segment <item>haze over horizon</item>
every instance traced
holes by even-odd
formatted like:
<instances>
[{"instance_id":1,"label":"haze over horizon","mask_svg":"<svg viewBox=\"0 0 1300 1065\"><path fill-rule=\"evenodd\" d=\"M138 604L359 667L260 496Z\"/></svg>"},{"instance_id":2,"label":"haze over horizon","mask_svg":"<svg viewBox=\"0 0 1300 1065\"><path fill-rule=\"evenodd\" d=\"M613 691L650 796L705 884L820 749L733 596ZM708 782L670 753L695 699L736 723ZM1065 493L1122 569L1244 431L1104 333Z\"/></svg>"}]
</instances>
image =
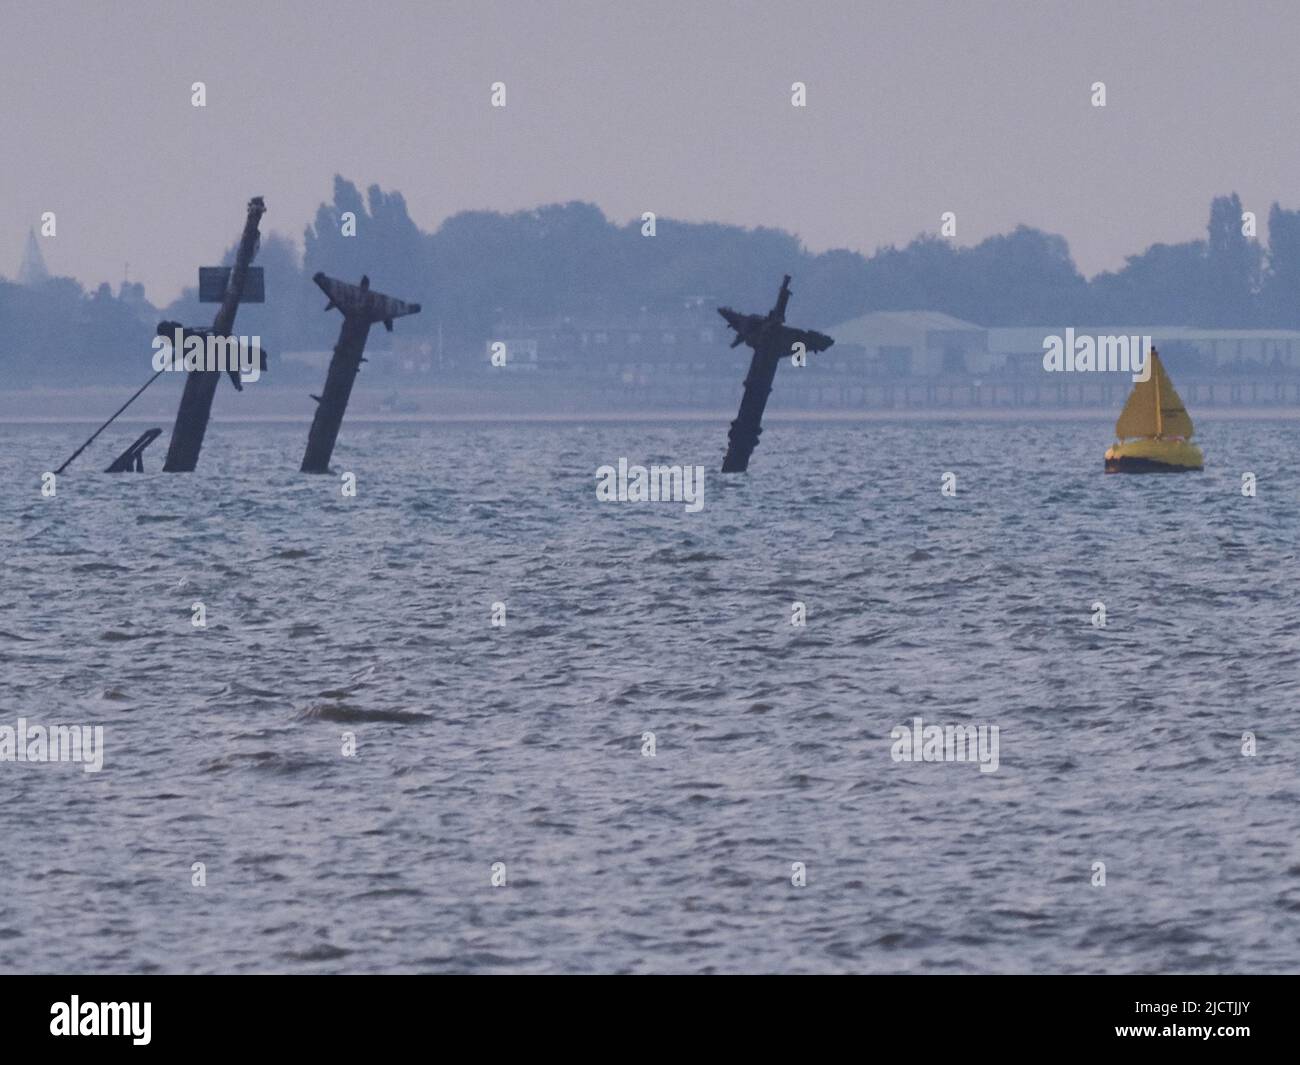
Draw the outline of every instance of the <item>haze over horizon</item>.
<instances>
[{"instance_id":1,"label":"haze over horizon","mask_svg":"<svg viewBox=\"0 0 1300 1065\"><path fill-rule=\"evenodd\" d=\"M12 5L0 47L1 136L9 151L0 175L0 275L16 275L27 231L55 210L59 235L40 241L50 270L92 285L121 279L126 262L156 305L171 300L236 239L249 195L267 197L266 231L300 240L319 203L330 199L334 174L404 194L413 220L427 232L462 209L512 211L554 202L589 201L620 222L654 210L660 217L786 229L817 251L841 246L866 253L938 230L942 211L957 212L957 244L969 245L1022 223L1064 236L1085 275L1115 268L1150 244L1201 238L1212 197L1236 190L1258 217L1261 240L1270 203L1299 207L1300 144L1284 135L1300 83L1291 52L1300 27L1300 8L1265 2L1240 12L1193 2L1154 6L914 2L862 5L824 2L799 13L769 0L723 10L669 1L615 9L592 3L441 5L389 2L376 11L329 0L268 6L235 1L220 9L141 2L90 12L71 4ZM808 107L790 106L793 81L808 84ZM507 84L507 107L490 107L490 85ZM207 107L190 105L194 81L206 82ZM1091 85L1106 84L1107 107L1092 107Z\"/></svg>"}]
</instances>

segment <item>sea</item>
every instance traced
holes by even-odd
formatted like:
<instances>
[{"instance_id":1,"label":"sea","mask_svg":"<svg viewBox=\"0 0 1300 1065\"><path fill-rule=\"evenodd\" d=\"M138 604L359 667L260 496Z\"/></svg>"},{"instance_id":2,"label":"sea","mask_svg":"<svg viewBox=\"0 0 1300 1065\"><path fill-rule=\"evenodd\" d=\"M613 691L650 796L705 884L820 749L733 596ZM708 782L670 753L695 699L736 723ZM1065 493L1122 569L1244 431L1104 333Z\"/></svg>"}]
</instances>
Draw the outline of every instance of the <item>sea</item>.
<instances>
[{"instance_id":1,"label":"sea","mask_svg":"<svg viewBox=\"0 0 1300 1065\"><path fill-rule=\"evenodd\" d=\"M0 759L0 971L119 973L1195 973L1300 972L1300 480L1300 421L1217 420L1198 425L1206 471L1176 476L1103 475L1109 423L1037 421L1018 422L769 420L747 475L720 475L727 421L345 422L330 475L299 475L305 424L214 422L194 475L160 473L165 435L139 475L100 473L141 427L116 425L52 483L46 477L90 432L85 424L0 424L0 731L64 725L102 730L101 764ZM620 462L704 467L703 506L597 498L597 470ZM997 740L997 762L908 756L901 737L930 726L970 726Z\"/></svg>"}]
</instances>

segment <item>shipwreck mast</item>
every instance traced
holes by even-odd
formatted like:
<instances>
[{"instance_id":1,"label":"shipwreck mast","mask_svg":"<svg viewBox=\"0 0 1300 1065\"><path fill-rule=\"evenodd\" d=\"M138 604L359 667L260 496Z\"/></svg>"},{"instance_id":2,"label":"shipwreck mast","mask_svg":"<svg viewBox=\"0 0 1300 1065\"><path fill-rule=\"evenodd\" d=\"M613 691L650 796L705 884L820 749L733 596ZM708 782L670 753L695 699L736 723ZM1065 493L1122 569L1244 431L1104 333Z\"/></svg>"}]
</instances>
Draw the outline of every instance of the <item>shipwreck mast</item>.
<instances>
[{"instance_id":1,"label":"shipwreck mast","mask_svg":"<svg viewBox=\"0 0 1300 1065\"><path fill-rule=\"evenodd\" d=\"M832 337L814 331L796 329L785 325L785 315L791 293L789 286L791 275L785 275L775 305L766 316L754 314L746 315L724 307L717 310L736 335L731 346L749 345L754 351L744 383L744 390L738 415L732 422L728 434L728 446L722 467L724 473L745 472L762 431L761 421L780 359L785 356L795 356L802 352L821 352L834 344Z\"/></svg>"},{"instance_id":2,"label":"shipwreck mast","mask_svg":"<svg viewBox=\"0 0 1300 1065\"><path fill-rule=\"evenodd\" d=\"M217 370L198 369L189 371L174 425L164 466L165 472L192 472L196 467L210 417L212 403L220 376ZM247 302L261 302L261 268L249 268L258 248L260 220L266 209L262 197L254 197L248 202L247 215L233 267L227 274L225 270L206 271L209 278L226 281L219 299L220 305L209 335L225 338L230 336L241 300L250 281L255 281L257 296L250 296ZM200 299L215 301L219 298L205 294L205 271L200 272ZM243 389L236 372L231 375L237 389Z\"/></svg>"},{"instance_id":3,"label":"shipwreck mast","mask_svg":"<svg viewBox=\"0 0 1300 1065\"><path fill-rule=\"evenodd\" d=\"M381 321L391 333L393 319L420 312L420 304L401 301L370 289L369 277L363 275L360 285L348 284L318 272L312 279L329 298L325 311L336 307L343 315L343 322L328 370L325 385L320 396L312 396L317 405L300 471L306 473L329 473L329 463L357 374L364 359L363 353L371 325Z\"/></svg>"}]
</instances>

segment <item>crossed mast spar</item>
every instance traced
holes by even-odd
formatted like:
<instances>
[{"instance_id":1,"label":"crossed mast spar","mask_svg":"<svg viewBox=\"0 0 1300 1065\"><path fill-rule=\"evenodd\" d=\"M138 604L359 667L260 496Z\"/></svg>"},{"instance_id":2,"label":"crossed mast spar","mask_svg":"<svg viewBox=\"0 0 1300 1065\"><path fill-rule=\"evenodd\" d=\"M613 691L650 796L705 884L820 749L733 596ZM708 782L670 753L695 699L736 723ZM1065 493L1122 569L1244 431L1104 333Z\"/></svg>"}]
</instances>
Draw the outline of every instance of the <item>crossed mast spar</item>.
<instances>
[{"instance_id":1,"label":"crossed mast spar","mask_svg":"<svg viewBox=\"0 0 1300 1065\"><path fill-rule=\"evenodd\" d=\"M833 338L811 330L801 330L785 325L785 313L791 293L789 286L791 275L785 275L775 305L767 315L741 314L727 307L718 308L718 312L736 333L731 347L747 344L754 352L744 384L744 390L738 415L732 422L728 434L728 448L721 468L724 473L745 472L762 431L761 421L780 359L786 356L795 356L802 352L821 352L833 345Z\"/></svg>"},{"instance_id":2,"label":"crossed mast spar","mask_svg":"<svg viewBox=\"0 0 1300 1065\"><path fill-rule=\"evenodd\" d=\"M382 321L390 333L394 318L419 313L421 304L401 301L370 289L369 276L363 276L360 285L353 285L317 272L312 279L330 299L325 310L339 308L344 320L331 359L324 388L320 396L312 396L317 405L300 471L306 473L326 473L356 376L364 359L363 353L371 325Z\"/></svg>"}]
</instances>

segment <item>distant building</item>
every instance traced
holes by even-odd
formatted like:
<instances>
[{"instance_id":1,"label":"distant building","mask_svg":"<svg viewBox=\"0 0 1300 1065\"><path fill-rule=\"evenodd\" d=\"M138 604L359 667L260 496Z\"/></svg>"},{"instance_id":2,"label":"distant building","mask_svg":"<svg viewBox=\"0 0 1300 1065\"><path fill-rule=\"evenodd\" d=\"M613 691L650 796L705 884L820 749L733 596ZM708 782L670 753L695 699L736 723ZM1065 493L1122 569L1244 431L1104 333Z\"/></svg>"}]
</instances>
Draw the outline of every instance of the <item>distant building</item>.
<instances>
[{"instance_id":1,"label":"distant building","mask_svg":"<svg viewBox=\"0 0 1300 1065\"><path fill-rule=\"evenodd\" d=\"M484 345L484 360L490 360L494 344L505 342L507 365L547 370L581 369L585 374L625 377L630 368L635 373L667 369L684 372L719 369L717 356L731 339L709 298L691 297L654 311L643 308L639 314L624 316L566 316L533 323L499 322Z\"/></svg>"},{"instance_id":2,"label":"distant building","mask_svg":"<svg viewBox=\"0 0 1300 1065\"><path fill-rule=\"evenodd\" d=\"M876 311L827 329L836 342L831 351L851 365L856 361L860 368L856 372L885 377L937 378L984 373L990 368L988 332L985 328L939 311Z\"/></svg>"},{"instance_id":3,"label":"distant building","mask_svg":"<svg viewBox=\"0 0 1300 1065\"><path fill-rule=\"evenodd\" d=\"M48 280L50 275L33 230L29 229L24 254L17 278L19 284L26 286L38 285Z\"/></svg>"}]
</instances>

